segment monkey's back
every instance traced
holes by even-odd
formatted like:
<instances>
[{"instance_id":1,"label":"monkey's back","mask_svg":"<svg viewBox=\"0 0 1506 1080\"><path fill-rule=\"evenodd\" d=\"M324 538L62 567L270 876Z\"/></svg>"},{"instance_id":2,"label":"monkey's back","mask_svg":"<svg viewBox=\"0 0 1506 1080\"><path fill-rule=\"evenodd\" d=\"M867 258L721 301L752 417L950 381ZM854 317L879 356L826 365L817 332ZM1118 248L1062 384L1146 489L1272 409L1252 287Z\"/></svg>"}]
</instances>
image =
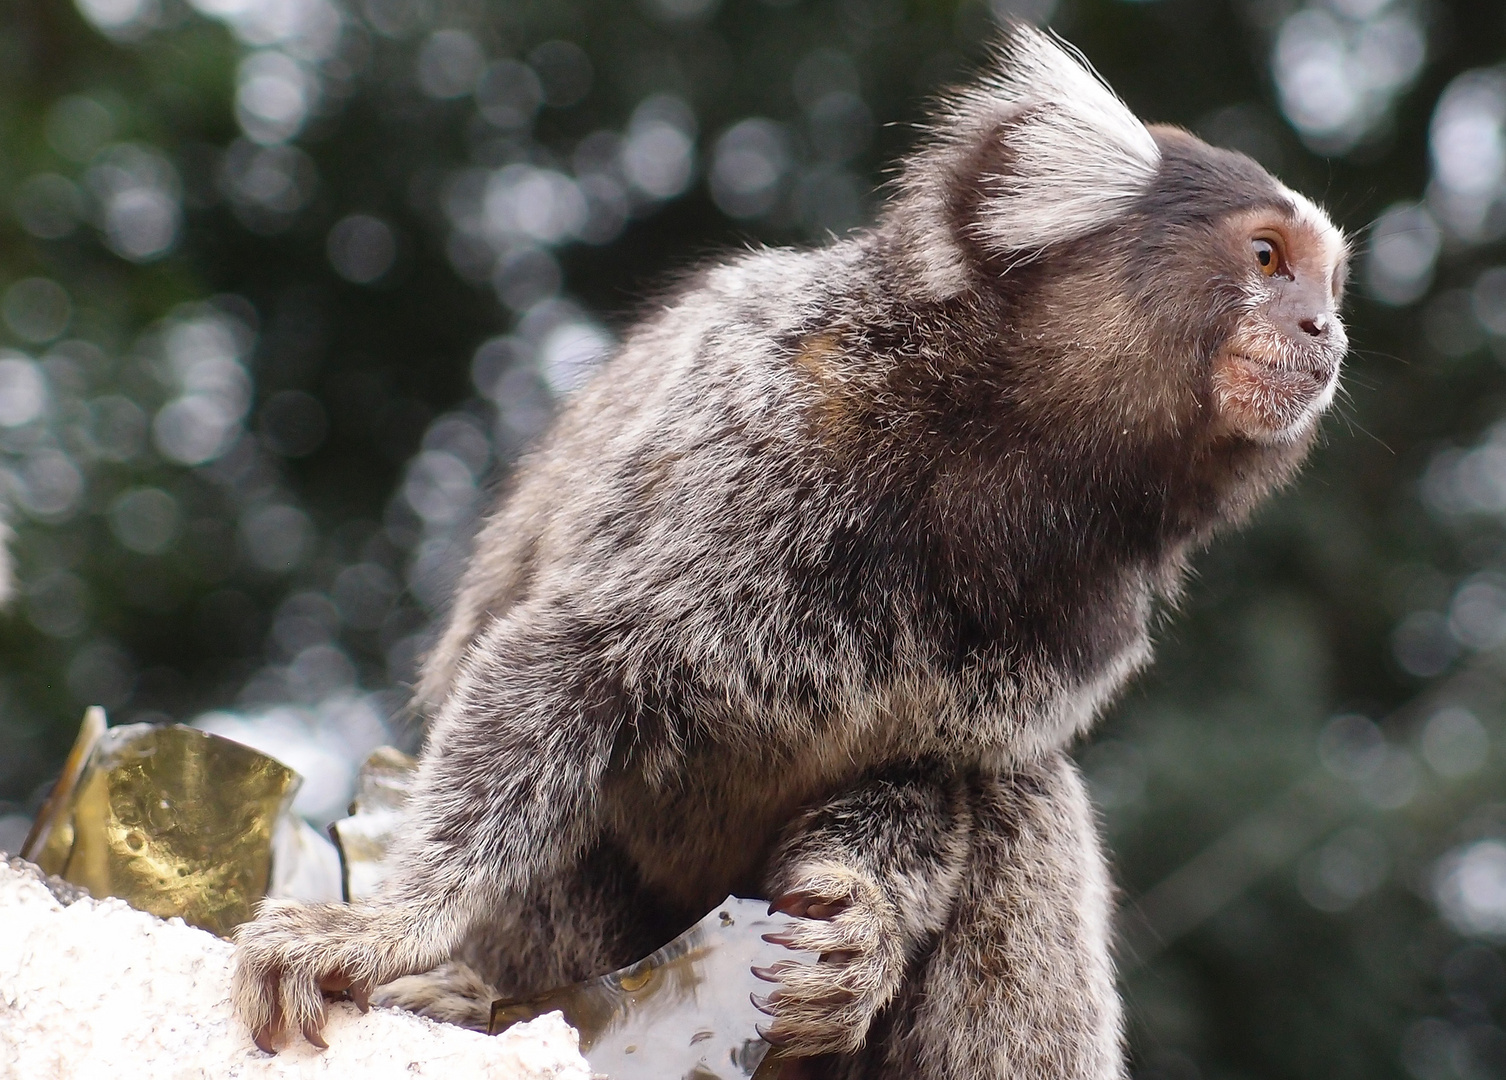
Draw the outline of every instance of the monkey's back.
<instances>
[{"instance_id":1,"label":"monkey's back","mask_svg":"<svg viewBox=\"0 0 1506 1080\"><path fill-rule=\"evenodd\" d=\"M512 488L481 533L447 633L427 663L420 695L437 707L486 625L497 619L551 618L576 647L584 641L620 704L607 812L633 859L667 886L710 879L711 902L755 870L758 858L796 808L890 759L990 763L1032 758L1065 742L1146 655L1142 595L1130 596L1132 622L1106 668L1083 680L1000 642L989 648L939 648L938 618L909 539L920 543L923 478L877 492L871 480L887 463L851 459L851 445L833 439L831 403L844 366L823 354L838 323L862 336L852 312L872 309L880 285L872 253L859 239L808 252L757 251L705 272L663 310L634 329L617 354L566 408L548 439L521 464ZM871 368L892 360L860 357Z\"/></svg>"},{"instance_id":2,"label":"monkey's back","mask_svg":"<svg viewBox=\"0 0 1506 1080\"><path fill-rule=\"evenodd\" d=\"M432 708L444 698L465 652L489 619L504 617L518 603L566 602L584 617L657 628L655 633L701 652L748 648L727 640L758 625L747 613L776 601L767 587L777 566L818 552L830 531L837 478L810 439L806 420L812 393L789 358L787 344L831 302L820 268L831 260L853 261L850 246L811 252L761 251L704 273L670 305L635 328L616 354L568 404L543 443L520 463L497 508L477 537L475 555L457 596L447 632L426 663L419 698Z\"/></svg>"},{"instance_id":3,"label":"monkey's back","mask_svg":"<svg viewBox=\"0 0 1506 1080\"><path fill-rule=\"evenodd\" d=\"M419 698L437 709L486 626L498 619L548 617L590 652L629 707L607 796L629 855L667 885L713 879L711 903L754 870L757 857L797 807L854 769L874 749L873 708L854 704L871 695L872 675L860 658L874 651L874 625L854 625L855 607L829 579L836 548L865 512L810 426L819 390L794 359L800 340L842 303L829 282L853 282L863 255L851 242L815 251L756 251L702 273L671 304L632 330L617 353L567 405L543 443L524 459L480 535L445 635L426 663ZM853 703L863 717L832 715L835 703Z\"/></svg>"}]
</instances>

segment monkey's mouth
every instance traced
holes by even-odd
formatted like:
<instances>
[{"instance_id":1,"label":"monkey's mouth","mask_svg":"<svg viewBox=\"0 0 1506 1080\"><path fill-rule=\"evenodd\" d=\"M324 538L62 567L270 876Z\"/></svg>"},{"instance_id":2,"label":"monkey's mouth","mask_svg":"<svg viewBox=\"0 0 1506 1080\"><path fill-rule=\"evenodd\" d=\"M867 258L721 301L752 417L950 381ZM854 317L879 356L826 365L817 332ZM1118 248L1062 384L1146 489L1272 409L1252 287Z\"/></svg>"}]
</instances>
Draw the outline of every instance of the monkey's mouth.
<instances>
[{"instance_id":1,"label":"monkey's mouth","mask_svg":"<svg viewBox=\"0 0 1506 1080\"><path fill-rule=\"evenodd\" d=\"M1313 357L1305 363L1293 363L1289 361L1274 361L1242 352L1232 352L1229 360L1249 370L1253 376L1265 382L1272 392L1300 396L1315 397L1326 389L1335 376L1337 365Z\"/></svg>"},{"instance_id":2,"label":"monkey's mouth","mask_svg":"<svg viewBox=\"0 0 1506 1080\"><path fill-rule=\"evenodd\" d=\"M1221 413L1229 426L1243 435L1263 441L1287 437L1327 406L1335 388L1338 362L1325 356L1312 355L1268 357L1248 352L1230 350L1225 352L1215 366L1214 387Z\"/></svg>"}]
</instances>

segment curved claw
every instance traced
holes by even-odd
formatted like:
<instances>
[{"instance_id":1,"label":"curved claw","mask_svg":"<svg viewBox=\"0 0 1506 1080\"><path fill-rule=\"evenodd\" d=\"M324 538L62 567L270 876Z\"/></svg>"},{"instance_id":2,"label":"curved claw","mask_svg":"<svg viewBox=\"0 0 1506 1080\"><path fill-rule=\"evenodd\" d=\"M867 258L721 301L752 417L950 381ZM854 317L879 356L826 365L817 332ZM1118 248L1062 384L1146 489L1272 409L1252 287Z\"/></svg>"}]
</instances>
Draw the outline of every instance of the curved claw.
<instances>
[{"instance_id":1,"label":"curved claw","mask_svg":"<svg viewBox=\"0 0 1506 1080\"><path fill-rule=\"evenodd\" d=\"M328 1050L328 1043L323 1038L319 1028L315 1022L305 1023L302 1029L302 1034L307 1041L314 1046L322 1050Z\"/></svg>"},{"instance_id":2,"label":"curved claw","mask_svg":"<svg viewBox=\"0 0 1506 1080\"><path fill-rule=\"evenodd\" d=\"M825 920L832 918L850 906L851 902L845 899L835 900L804 891L795 891L776 898L770 903L769 915L777 911L791 916Z\"/></svg>"},{"instance_id":3,"label":"curved claw","mask_svg":"<svg viewBox=\"0 0 1506 1080\"><path fill-rule=\"evenodd\" d=\"M259 1050L269 1055L277 1054L276 1041L278 1032L272 1026L267 1026L253 1032L253 1041Z\"/></svg>"},{"instance_id":4,"label":"curved claw","mask_svg":"<svg viewBox=\"0 0 1506 1080\"><path fill-rule=\"evenodd\" d=\"M782 1048L788 1045L789 1040L781 1036L775 1035L771 1033L771 1029L760 1025L755 1025L755 1031L759 1037L772 1046L776 1048Z\"/></svg>"},{"instance_id":5,"label":"curved claw","mask_svg":"<svg viewBox=\"0 0 1506 1080\"><path fill-rule=\"evenodd\" d=\"M783 981L778 971L779 965L771 965L766 967L762 967L754 965L750 969L754 976L764 981L776 983Z\"/></svg>"},{"instance_id":6,"label":"curved claw","mask_svg":"<svg viewBox=\"0 0 1506 1080\"><path fill-rule=\"evenodd\" d=\"M342 999L354 1002L362 1013L369 1012L371 989L369 985L356 982L342 973L336 973L319 980L320 991L338 1000Z\"/></svg>"},{"instance_id":7,"label":"curved claw","mask_svg":"<svg viewBox=\"0 0 1506 1080\"><path fill-rule=\"evenodd\" d=\"M796 947L793 937L791 935L782 933L771 933L761 935L762 940L768 943L783 946L792 949Z\"/></svg>"},{"instance_id":8,"label":"curved claw","mask_svg":"<svg viewBox=\"0 0 1506 1080\"><path fill-rule=\"evenodd\" d=\"M771 1016L775 1015L774 1010L774 1003L778 996L777 992L761 999L757 994L750 993L749 997L751 1002L755 1008L764 1013Z\"/></svg>"},{"instance_id":9,"label":"curved claw","mask_svg":"<svg viewBox=\"0 0 1506 1080\"><path fill-rule=\"evenodd\" d=\"M796 893L789 893L773 899L769 904L767 914L772 915L777 912L793 915L800 913L795 908L799 907L800 898L806 894Z\"/></svg>"}]
</instances>

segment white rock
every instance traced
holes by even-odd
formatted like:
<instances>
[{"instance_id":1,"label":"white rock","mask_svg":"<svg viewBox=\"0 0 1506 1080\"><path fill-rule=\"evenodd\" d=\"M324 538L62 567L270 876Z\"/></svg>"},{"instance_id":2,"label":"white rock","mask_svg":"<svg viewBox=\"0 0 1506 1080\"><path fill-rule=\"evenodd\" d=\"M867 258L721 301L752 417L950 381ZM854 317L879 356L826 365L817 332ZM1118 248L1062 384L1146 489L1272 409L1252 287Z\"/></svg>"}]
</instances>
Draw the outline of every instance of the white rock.
<instances>
[{"instance_id":1,"label":"white rock","mask_svg":"<svg viewBox=\"0 0 1506 1080\"><path fill-rule=\"evenodd\" d=\"M374 1008L364 1016L350 1003L332 1004L326 1029L327 1052L299 1043L272 1057L259 1052L234 1014L229 999L233 946L178 919L163 921L114 900L79 899L64 907L35 874L0 857L0 1077L4 1080L195 1080L348 1077L369 1080L460 1077L493 1080L591 1080L591 1069L579 1055L577 1035L556 1012L492 1038L394 1009Z\"/></svg>"}]
</instances>

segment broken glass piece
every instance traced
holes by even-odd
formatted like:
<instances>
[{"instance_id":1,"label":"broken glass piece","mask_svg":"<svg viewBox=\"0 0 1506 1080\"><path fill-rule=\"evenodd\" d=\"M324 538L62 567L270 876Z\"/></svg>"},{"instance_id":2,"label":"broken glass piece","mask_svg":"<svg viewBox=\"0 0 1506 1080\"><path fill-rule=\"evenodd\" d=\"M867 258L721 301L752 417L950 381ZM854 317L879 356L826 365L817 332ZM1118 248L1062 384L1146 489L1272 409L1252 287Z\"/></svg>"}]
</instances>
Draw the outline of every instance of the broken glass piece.
<instances>
[{"instance_id":1,"label":"broken glass piece","mask_svg":"<svg viewBox=\"0 0 1506 1080\"><path fill-rule=\"evenodd\" d=\"M58 779L40 809L19 854L40 866L45 874L57 876L65 863L73 841L72 816L72 797L79 778L96 744L107 728L106 712L100 706L90 706L85 712L79 733L65 761Z\"/></svg>"},{"instance_id":2,"label":"broken glass piece","mask_svg":"<svg viewBox=\"0 0 1506 1080\"><path fill-rule=\"evenodd\" d=\"M266 893L269 897L294 899L309 903L338 902L343 899L341 867L336 847L302 818L291 812L282 815L278 820L273 833L271 879Z\"/></svg>"},{"instance_id":3,"label":"broken glass piece","mask_svg":"<svg viewBox=\"0 0 1506 1080\"><path fill-rule=\"evenodd\" d=\"M416 777L417 759L389 746L382 746L372 751L357 774L355 795L350 806L350 817L330 824L330 834L339 852L344 897L348 901L369 898L375 893L386 872L384 860L403 818L403 810Z\"/></svg>"},{"instance_id":4,"label":"broken glass piece","mask_svg":"<svg viewBox=\"0 0 1506 1080\"><path fill-rule=\"evenodd\" d=\"M489 1032L496 1034L517 1023L557 1010L580 1032L582 1052L594 1070L614 1080L727 1080L778 1075L777 1061L765 1058L770 1048L756 1030L771 1020L752 1004L751 995L766 996L774 987L754 977L750 968L785 961L814 962L816 957L763 941L762 934L786 931L795 919L782 913L769 914L767 901L731 898L661 949L623 970L524 1000L500 1000L493 1004Z\"/></svg>"},{"instance_id":5,"label":"broken glass piece","mask_svg":"<svg viewBox=\"0 0 1506 1080\"><path fill-rule=\"evenodd\" d=\"M157 916L178 918L222 936L252 916L256 903L266 894L271 872L271 840L275 824L290 804L300 780L296 773L273 759L239 743L186 726L138 724L104 729L102 711L94 722L87 716L75 749L83 763L76 772L64 771L44 815L46 836L38 836L36 858L42 868L88 890L95 897L114 896Z\"/></svg>"}]
</instances>

